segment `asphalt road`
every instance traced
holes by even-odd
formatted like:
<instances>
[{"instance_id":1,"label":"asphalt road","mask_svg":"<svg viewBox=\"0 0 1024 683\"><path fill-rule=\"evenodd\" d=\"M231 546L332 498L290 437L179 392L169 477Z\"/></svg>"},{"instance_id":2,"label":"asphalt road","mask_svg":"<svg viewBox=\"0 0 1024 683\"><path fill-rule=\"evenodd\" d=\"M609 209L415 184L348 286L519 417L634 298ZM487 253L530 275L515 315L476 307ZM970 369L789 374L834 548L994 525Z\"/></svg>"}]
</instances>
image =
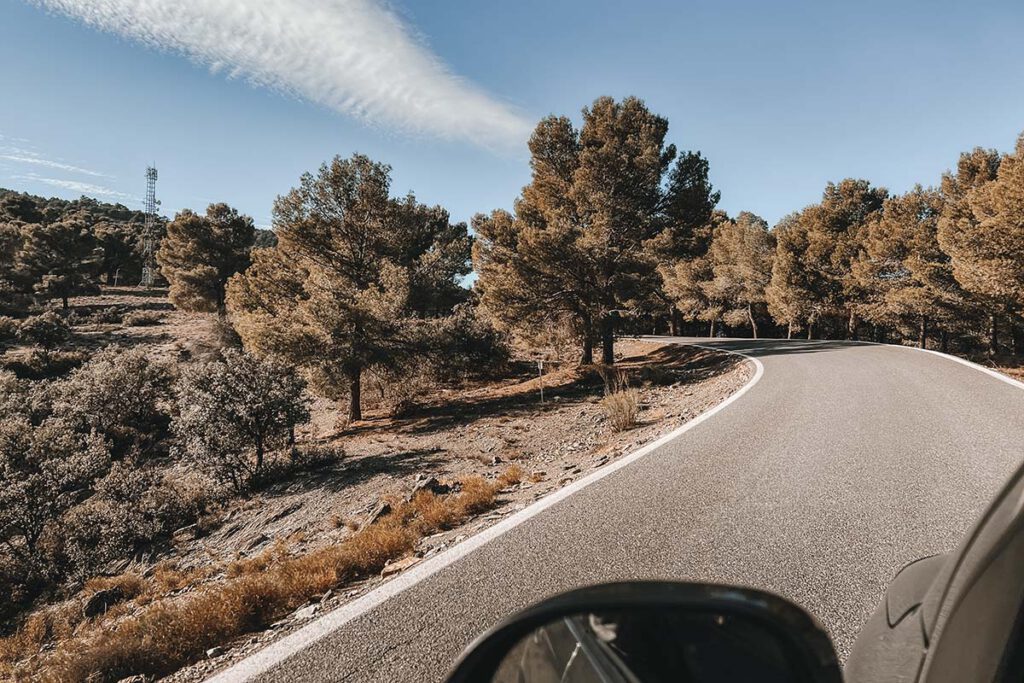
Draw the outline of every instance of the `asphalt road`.
<instances>
[{"instance_id":1,"label":"asphalt road","mask_svg":"<svg viewBox=\"0 0 1024 683\"><path fill-rule=\"evenodd\" d=\"M506 614L554 593L590 583L639 578L731 582L770 590L794 600L815 615L831 633L842 659L894 573L909 560L951 549L1022 458L1024 391L941 356L908 349L840 342L701 340L703 344L739 351L761 359L765 374L746 394L686 434L564 500L317 641L258 676L260 682L333 681L438 681L467 643Z\"/></svg>"}]
</instances>

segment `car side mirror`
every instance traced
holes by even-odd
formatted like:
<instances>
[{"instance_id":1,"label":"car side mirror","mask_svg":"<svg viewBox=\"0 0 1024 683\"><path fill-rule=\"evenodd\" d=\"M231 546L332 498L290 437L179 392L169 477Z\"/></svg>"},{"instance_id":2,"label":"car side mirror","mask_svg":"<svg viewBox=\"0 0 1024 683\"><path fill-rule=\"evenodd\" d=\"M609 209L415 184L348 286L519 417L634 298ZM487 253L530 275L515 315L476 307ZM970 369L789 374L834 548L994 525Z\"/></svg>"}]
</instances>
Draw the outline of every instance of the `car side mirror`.
<instances>
[{"instance_id":1,"label":"car side mirror","mask_svg":"<svg viewBox=\"0 0 1024 683\"><path fill-rule=\"evenodd\" d=\"M796 605L769 593L730 586L663 582L628 582L580 589L549 599L512 616L476 640L459 659L448 679L449 683L725 683L752 681L763 683L842 683L841 671L830 639L811 617Z\"/></svg>"}]
</instances>

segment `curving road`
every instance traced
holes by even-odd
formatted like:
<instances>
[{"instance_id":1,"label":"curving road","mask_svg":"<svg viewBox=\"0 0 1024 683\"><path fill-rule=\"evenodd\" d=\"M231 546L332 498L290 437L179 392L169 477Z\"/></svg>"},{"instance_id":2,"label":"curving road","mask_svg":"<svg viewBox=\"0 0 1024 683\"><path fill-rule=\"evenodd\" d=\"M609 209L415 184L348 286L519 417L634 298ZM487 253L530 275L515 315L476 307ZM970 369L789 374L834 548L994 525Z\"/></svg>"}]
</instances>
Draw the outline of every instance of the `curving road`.
<instances>
[{"instance_id":1,"label":"curving road","mask_svg":"<svg viewBox=\"0 0 1024 683\"><path fill-rule=\"evenodd\" d=\"M220 680L297 681L438 681L467 642L506 614L553 593L588 583L639 578L661 578L738 583L774 591L806 607L829 629L842 658L896 570L914 558L951 549L1005 478L1021 463L1024 440L1024 390L940 355L910 349L853 343L764 340L698 340L701 344L740 352L761 360L764 375L745 394L688 432L570 496L275 664L279 651L230 669ZM327 630L328 621L305 631Z\"/></svg>"}]
</instances>

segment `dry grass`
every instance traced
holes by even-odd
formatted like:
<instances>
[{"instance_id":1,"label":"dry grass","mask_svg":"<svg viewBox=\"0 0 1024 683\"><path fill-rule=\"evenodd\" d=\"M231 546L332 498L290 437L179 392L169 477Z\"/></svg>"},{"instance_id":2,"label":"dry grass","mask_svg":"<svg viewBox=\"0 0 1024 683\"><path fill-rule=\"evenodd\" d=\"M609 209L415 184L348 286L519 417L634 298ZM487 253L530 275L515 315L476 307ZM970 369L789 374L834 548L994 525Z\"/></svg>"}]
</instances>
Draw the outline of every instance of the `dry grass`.
<instances>
[{"instance_id":1,"label":"dry grass","mask_svg":"<svg viewBox=\"0 0 1024 683\"><path fill-rule=\"evenodd\" d=\"M164 676L203 656L206 650L249 632L261 630L330 589L382 572L386 564L410 553L421 537L454 527L495 505L498 491L522 479L522 469L513 464L494 483L477 476L462 480L460 492L442 497L424 490L408 501L396 502L391 513L376 523L362 528L345 541L299 556L289 556L286 544L280 543L256 557L233 562L226 568L226 578L219 582L197 583L202 575L182 573L168 567L158 568L148 583L135 574L90 582L90 591L117 585L137 597L147 596L157 587L196 587L188 596L152 601L133 616L101 620L75 629L73 616L42 613L31 618L17 633L0 641L0 675L28 680L77 681L116 681L135 674ZM14 663L39 652L43 643L60 641L53 654L31 668L15 669Z\"/></svg>"},{"instance_id":2,"label":"dry grass","mask_svg":"<svg viewBox=\"0 0 1024 683\"><path fill-rule=\"evenodd\" d=\"M600 405L608 418L613 431L620 432L636 426L639 409L639 393L634 389L627 389L608 394L601 400Z\"/></svg>"},{"instance_id":3,"label":"dry grass","mask_svg":"<svg viewBox=\"0 0 1024 683\"><path fill-rule=\"evenodd\" d=\"M504 470L497 480L503 489L520 483L526 475L525 471L519 464L512 464Z\"/></svg>"}]
</instances>

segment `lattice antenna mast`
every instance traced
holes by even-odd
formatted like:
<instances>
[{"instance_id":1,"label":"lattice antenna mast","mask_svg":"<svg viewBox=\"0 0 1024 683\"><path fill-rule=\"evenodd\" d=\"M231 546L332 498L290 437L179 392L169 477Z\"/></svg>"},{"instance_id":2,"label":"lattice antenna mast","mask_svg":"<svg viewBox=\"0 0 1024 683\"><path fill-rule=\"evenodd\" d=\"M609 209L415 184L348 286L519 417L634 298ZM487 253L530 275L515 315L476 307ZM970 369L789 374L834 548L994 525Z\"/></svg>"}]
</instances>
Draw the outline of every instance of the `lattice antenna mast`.
<instances>
[{"instance_id":1,"label":"lattice antenna mast","mask_svg":"<svg viewBox=\"0 0 1024 683\"><path fill-rule=\"evenodd\" d=\"M143 237L143 259L141 286L147 288L153 288L156 267L155 260L156 236L156 208L158 203L155 197L155 187L157 179L157 169L151 166L146 168L146 178L147 186L145 198L145 217Z\"/></svg>"}]
</instances>

